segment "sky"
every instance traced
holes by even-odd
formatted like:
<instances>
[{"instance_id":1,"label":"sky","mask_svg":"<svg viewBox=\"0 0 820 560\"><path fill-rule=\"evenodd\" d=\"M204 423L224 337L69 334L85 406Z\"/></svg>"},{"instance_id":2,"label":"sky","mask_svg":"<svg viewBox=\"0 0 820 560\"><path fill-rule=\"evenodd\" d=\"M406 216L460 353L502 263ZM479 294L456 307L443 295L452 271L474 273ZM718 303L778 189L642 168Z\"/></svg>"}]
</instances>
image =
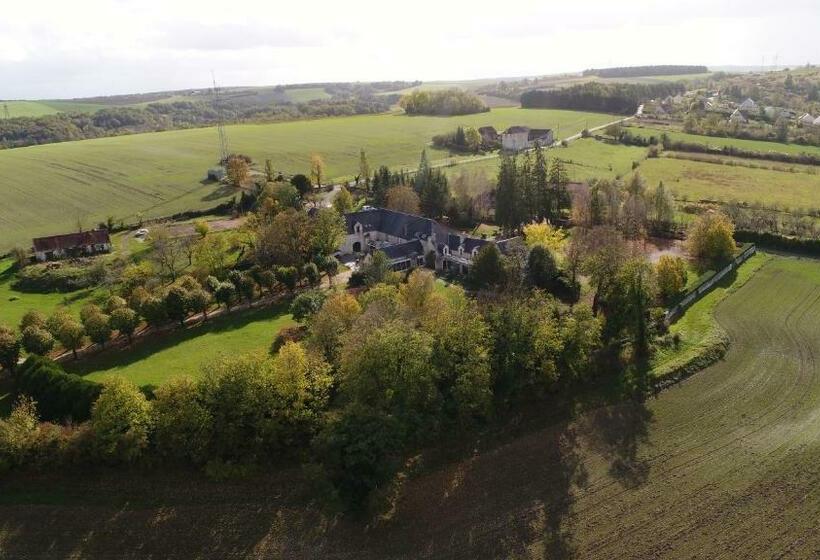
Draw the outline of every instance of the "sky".
<instances>
[{"instance_id":1,"label":"sky","mask_svg":"<svg viewBox=\"0 0 820 560\"><path fill-rule=\"evenodd\" d=\"M651 64L768 65L793 66L820 61L820 11L815 0L665 0L492 0L413 0L409 2L342 0L28 0L3 2L0 13L0 99L70 98L204 87L210 83L212 70L221 86L264 85L317 82L395 80L457 80L477 78L530 76L579 71L586 68Z\"/></svg>"}]
</instances>

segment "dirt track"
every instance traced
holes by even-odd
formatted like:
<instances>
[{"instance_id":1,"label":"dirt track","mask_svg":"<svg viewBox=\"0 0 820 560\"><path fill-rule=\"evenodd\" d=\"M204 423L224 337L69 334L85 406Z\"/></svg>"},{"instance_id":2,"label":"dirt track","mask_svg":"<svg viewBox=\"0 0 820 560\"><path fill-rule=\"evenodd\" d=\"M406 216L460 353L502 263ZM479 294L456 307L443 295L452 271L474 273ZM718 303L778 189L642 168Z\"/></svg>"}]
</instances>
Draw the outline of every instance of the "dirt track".
<instances>
[{"instance_id":1,"label":"dirt track","mask_svg":"<svg viewBox=\"0 0 820 560\"><path fill-rule=\"evenodd\" d=\"M718 318L734 340L726 359L644 405L633 403L599 409L570 422L530 431L498 448L475 442L476 453L408 482L390 520L368 527L365 522L336 517L305 506L292 472L241 483L211 483L183 474L144 475L139 473L90 475L75 479L40 477L33 481L9 476L0 485L0 557L15 558L476 558L820 558L820 298L820 262L775 257L718 308Z\"/></svg>"}]
</instances>

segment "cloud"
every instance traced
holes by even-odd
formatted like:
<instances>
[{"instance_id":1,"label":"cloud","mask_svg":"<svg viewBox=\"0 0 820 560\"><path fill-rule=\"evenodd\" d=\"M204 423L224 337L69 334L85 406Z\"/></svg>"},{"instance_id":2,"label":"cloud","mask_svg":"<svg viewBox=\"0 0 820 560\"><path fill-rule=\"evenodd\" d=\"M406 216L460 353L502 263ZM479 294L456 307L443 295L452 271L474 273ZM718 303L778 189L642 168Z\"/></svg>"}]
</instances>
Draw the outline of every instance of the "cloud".
<instances>
[{"instance_id":1,"label":"cloud","mask_svg":"<svg viewBox=\"0 0 820 560\"><path fill-rule=\"evenodd\" d=\"M204 87L213 69L222 85L267 85L283 83L393 79L459 79L548 74L601 66L674 63L754 65L779 53L780 64L799 64L820 59L820 39L809 33L794 33L795 28L814 29L820 22L815 0L780 0L775 10L764 0L695 0L661 3L654 0L578 0L571 2L532 0L507 0L501 8L469 0L420 0L404 5L366 0L312 0L308 2L272 2L268 0L136 0L79 0L82 6L63 0L31 0L9 3L0 22L0 98L61 98Z\"/></svg>"},{"instance_id":2,"label":"cloud","mask_svg":"<svg viewBox=\"0 0 820 560\"><path fill-rule=\"evenodd\" d=\"M259 23L241 23L199 24L195 22L177 23L162 31L154 46L178 50L218 51L223 50L244 50L262 47L279 47L286 48L323 46L324 42L321 37L309 35L298 30L274 27Z\"/></svg>"}]
</instances>

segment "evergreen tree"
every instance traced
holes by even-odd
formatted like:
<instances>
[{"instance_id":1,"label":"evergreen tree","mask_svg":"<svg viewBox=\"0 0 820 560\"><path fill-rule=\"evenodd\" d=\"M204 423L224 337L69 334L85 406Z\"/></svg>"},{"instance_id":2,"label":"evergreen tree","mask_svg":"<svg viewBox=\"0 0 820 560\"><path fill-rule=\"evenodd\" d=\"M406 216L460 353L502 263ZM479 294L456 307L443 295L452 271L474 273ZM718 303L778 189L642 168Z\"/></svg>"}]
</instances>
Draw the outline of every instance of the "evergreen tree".
<instances>
[{"instance_id":1,"label":"evergreen tree","mask_svg":"<svg viewBox=\"0 0 820 560\"><path fill-rule=\"evenodd\" d=\"M562 210L570 208L570 201L569 194L566 187L569 181L568 174L562 160L555 158L549 166L548 181L552 195L552 198L549 219L554 220L561 217Z\"/></svg>"},{"instance_id":2,"label":"evergreen tree","mask_svg":"<svg viewBox=\"0 0 820 560\"><path fill-rule=\"evenodd\" d=\"M430 169L426 153L426 150L422 150L421 156L415 179L414 188L420 196L430 175Z\"/></svg>"},{"instance_id":3,"label":"evergreen tree","mask_svg":"<svg viewBox=\"0 0 820 560\"><path fill-rule=\"evenodd\" d=\"M365 152L363 148L360 149L359 173L359 177L365 181L366 191L369 192L371 184L370 177L370 168L368 160Z\"/></svg>"},{"instance_id":4,"label":"evergreen tree","mask_svg":"<svg viewBox=\"0 0 820 560\"><path fill-rule=\"evenodd\" d=\"M548 165L546 156L539 142L536 142L534 164L532 170L532 185L536 198L536 212L534 217L538 220L546 219L550 214L550 209L553 205L552 194L549 188L548 175Z\"/></svg>"},{"instance_id":5,"label":"evergreen tree","mask_svg":"<svg viewBox=\"0 0 820 560\"><path fill-rule=\"evenodd\" d=\"M524 221L532 221L536 212L536 200L535 191L533 183L533 170L531 158L529 152L525 152L521 162L521 166L518 170L517 174L519 185L519 190L521 197L521 215Z\"/></svg>"},{"instance_id":6,"label":"evergreen tree","mask_svg":"<svg viewBox=\"0 0 820 560\"><path fill-rule=\"evenodd\" d=\"M448 181L446 175L439 170L430 170L428 167L427 176L423 183L423 187L419 194L421 210L424 215L433 218L440 218L444 213L450 198Z\"/></svg>"},{"instance_id":7,"label":"evergreen tree","mask_svg":"<svg viewBox=\"0 0 820 560\"><path fill-rule=\"evenodd\" d=\"M519 183L517 176L517 164L514 156L502 154L499 168L496 195L496 222L504 229L509 231L517 228L522 222L520 209L521 203L521 197L518 189Z\"/></svg>"}]
</instances>

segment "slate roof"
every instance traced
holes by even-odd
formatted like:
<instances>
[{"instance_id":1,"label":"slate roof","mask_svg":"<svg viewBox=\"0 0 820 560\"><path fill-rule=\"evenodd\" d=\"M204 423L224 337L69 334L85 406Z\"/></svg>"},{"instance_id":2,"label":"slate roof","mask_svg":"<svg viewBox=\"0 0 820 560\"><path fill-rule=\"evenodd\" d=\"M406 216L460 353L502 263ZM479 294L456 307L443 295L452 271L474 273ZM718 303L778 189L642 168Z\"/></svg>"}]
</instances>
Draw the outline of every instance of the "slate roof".
<instances>
[{"instance_id":1,"label":"slate roof","mask_svg":"<svg viewBox=\"0 0 820 560\"><path fill-rule=\"evenodd\" d=\"M421 242L418 240L413 240L404 243L396 244L380 248L391 261L394 260L403 259L423 255L423 248Z\"/></svg>"},{"instance_id":2,"label":"slate roof","mask_svg":"<svg viewBox=\"0 0 820 560\"><path fill-rule=\"evenodd\" d=\"M551 129L530 129L529 131L528 140L531 141L537 140L545 137L552 133Z\"/></svg>"},{"instance_id":3,"label":"slate roof","mask_svg":"<svg viewBox=\"0 0 820 560\"><path fill-rule=\"evenodd\" d=\"M33 245L36 252L43 252L59 250L66 250L98 244L110 244L110 238L107 230L102 229L68 234L36 238L33 239Z\"/></svg>"},{"instance_id":4,"label":"slate roof","mask_svg":"<svg viewBox=\"0 0 820 560\"><path fill-rule=\"evenodd\" d=\"M528 132L530 131L529 127L523 126L511 126L503 133L508 134L519 133Z\"/></svg>"},{"instance_id":5,"label":"slate roof","mask_svg":"<svg viewBox=\"0 0 820 560\"><path fill-rule=\"evenodd\" d=\"M484 126L477 129L482 138L489 138L494 140L498 138L498 133L496 129L492 126Z\"/></svg>"},{"instance_id":6,"label":"slate roof","mask_svg":"<svg viewBox=\"0 0 820 560\"><path fill-rule=\"evenodd\" d=\"M407 240L416 239L436 233L437 238L444 239L450 230L432 219L382 208L373 208L351 213L345 214L346 228L348 234L353 234L356 222L362 224L363 232L376 231Z\"/></svg>"}]
</instances>

